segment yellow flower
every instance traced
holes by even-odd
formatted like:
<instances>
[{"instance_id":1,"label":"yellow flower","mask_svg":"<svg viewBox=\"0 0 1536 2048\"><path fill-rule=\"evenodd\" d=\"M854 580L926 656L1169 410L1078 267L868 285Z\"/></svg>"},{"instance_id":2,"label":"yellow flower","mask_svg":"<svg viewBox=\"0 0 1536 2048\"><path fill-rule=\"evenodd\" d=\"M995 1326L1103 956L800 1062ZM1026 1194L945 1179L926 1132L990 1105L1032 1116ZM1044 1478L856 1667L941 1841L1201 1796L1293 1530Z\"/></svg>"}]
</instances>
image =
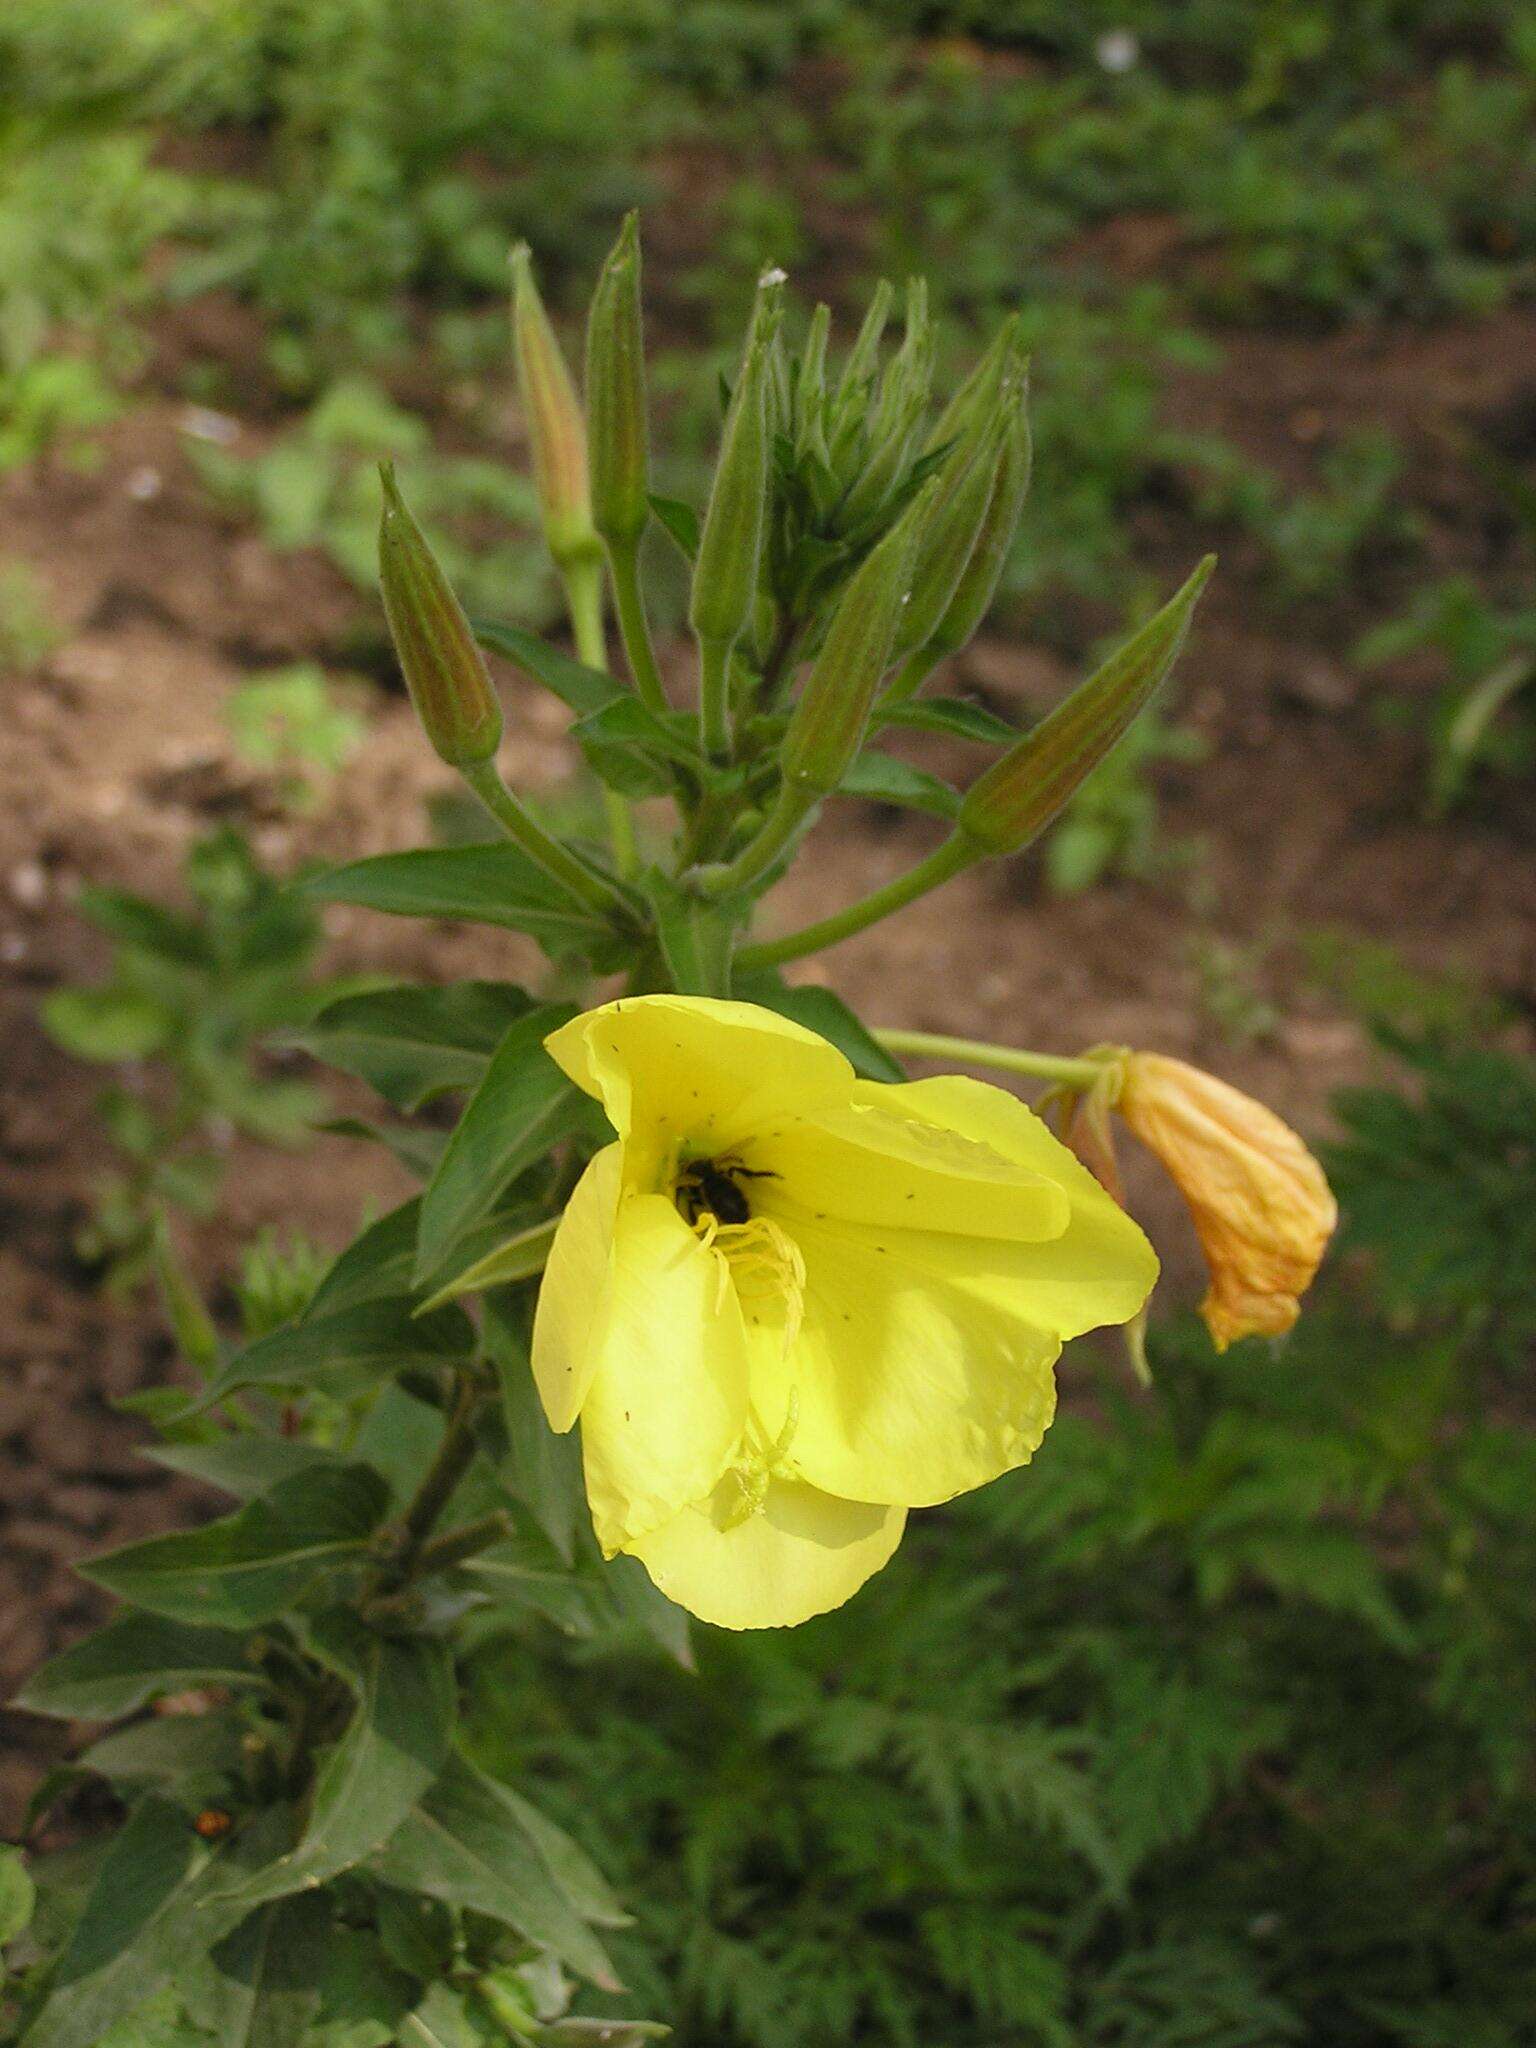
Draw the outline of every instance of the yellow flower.
<instances>
[{"instance_id":1,"label":"yellow flower","mask_svg":"<svg viewBox=\"0 0 1536 2048\"><path fill-rule=\"evenodd\" d=\"M587 1492L602 1549L639 1556L662 1591L703 1618L734 1629L791 1624L842 1603L894 1553L908 1508L938 1504L1030 1459L1054 1412L1053 1364L1065 1338L1136 1314L1157 1274L1145 1237L1023 1103L999 1089L955 1076L898 1085L863 1082L829 1042L752 1004L659 995L621 1000L581 1016L547 1040L549 1053L580 1087L601 1100L618 1138L590 1162L563 1216L542 1284L533 1339L533 1369L551 1426L563 1432L581 1418Z\"/></svg>"},{"instance_id":2,"label":"yellow flower","mask_svg":"<svg viewBox=\"0 0 1536 2048\"><path fill-rule=\"evenodd\" d=\"M1158 1156L1181 1191L1193 1217L1212 1280L1200 1310L1219 1351L1247 1334L1281 1334L1296 1322L1300 1296L1311 1283L1337 1220L1336 1204L1320 1165L1294 1131L1263 1105L1216 1078L1178 1060L1155 1054L1129 1053L1123 1061L1117 1107L1130 1129Z\"/></svg>"}]
</instances>

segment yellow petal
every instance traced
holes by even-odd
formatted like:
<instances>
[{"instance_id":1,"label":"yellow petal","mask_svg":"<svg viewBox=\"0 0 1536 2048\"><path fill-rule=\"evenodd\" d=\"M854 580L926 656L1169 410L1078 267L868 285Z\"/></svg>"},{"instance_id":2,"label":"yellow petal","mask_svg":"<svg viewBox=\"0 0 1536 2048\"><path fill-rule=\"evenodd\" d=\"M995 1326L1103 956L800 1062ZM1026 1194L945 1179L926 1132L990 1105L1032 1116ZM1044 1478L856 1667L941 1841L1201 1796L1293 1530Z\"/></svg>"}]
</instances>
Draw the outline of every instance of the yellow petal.
<instances>
[{"instance_id":1,"label":"yellow petal","mask_svg":"<svg viewBox=\"0 0 1536 2048\"><path fill-rule=\"evenodd\" d=\"M797 1468L819 1487L847 1497L911 1506L935 1505L1029 1460L1054 1414L1054 1361L1061 1347L1057 1334L1028 1321L1025 1289L975 1284L992 1254L1004 1259L1018 1248L998 1241L927 1233L881 1232L829 1221L795 1225L806 1269L803 1321L785 1355L754 1345L753 1397L770 1432L796 1418L788 1448Z\"/></svg>"},{"instance_id":2,"label":"yellow petal","mask_svg":"<svg viewBox=\"0 0 1536 2048\"><path fill-rule=\"evenodd\" d=\"M755 1133L769 1132L782 1120L847 1096L853 1078L850 1063L825 1040L768 1010L746 1003L669 995L625 998L580 1016L545 1041L548 1052L577 1085L600 1100L620 1137L637 1141L628 1171L638 1185L668 1148L682 1142L697 1157L731 1153Z\"/></svg>"},{"instance_id":3,"label":"yellow petal","mask_svg":"<svg viewBox=\"0 0 1536 2048\"><path fill-rule=\"evenodd\" d=\"M770 1478L763 1508L733 1526L724 1526L729 1508L722 1500L691 1506L630 1546L663 1593L708 1623L736 1630L792 1625L841 1605L894 1554L905 1526L905 1511L836 1498L793 1479Z\"/></svg>"},{"instance_id":4,"label":"yellow petal","mask_svg":"<svg viewBox=\"0 0 1536 2048\"><path fill-rule=\"evenodd\" d=\"M774 1215L781 1200L794 1208L875 1226L911 1228L1034 1241L1058 1238L1069 1220L1070 1204L1056 1178L1005 1154L989 1141L908 1109L909 1087L860 1083L847 1107L831 1106L747 1147L747 1163L774 1176L753 1189L753 1207Z\"/></svg>"},{"instance_id":5,"label":"yellow petal","mask_svg":"<svg viewBox=\"0 0 1536 2048\"><path fill-rule=\"evenodd\" d=\"M606 1304L595 1336L598 1358L581 1411L586 1487L598 1538L606 1552L616 1550L711 1491L727 1465L747 1420L747 1350L741 1312L719 1257L705 1249L668 1199L655 1194L622 1198L617 1212Z\"/></svg>"},{"instance_id":6,"label":"yellow petal","mask_svg":"<svg viewBox=\"0 0 1536 2048\"><path fill-rule=\"evenodd\" d=\"M582 1406L601 1355L601 1332L607 1315L613 1238L620 1183L620 1147L612 1144L593 1157L578 1182L561 1219L540 1286L532 1338L532 1370L550 1426L561 1434L571 1428Z\"/></svg>"}]
</instances>

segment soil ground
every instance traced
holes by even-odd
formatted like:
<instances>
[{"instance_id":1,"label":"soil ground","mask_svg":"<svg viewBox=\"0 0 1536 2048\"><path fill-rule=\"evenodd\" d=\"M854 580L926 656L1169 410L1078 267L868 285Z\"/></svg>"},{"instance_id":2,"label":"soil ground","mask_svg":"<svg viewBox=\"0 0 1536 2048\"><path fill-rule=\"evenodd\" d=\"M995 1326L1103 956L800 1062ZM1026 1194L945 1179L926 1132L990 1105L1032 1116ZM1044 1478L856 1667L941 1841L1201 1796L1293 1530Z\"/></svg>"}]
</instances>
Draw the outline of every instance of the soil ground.
<instances>
[{"instance_id":1,"label":"soil ground","mask_svg":"<svg viewBox=\"0 0 1536 2048\"><path fill-rule=\"evenodd\" d=\"M160 1527L199 1504L137 1455L145 1432L112 1403L176 1370L153 1306L104 1302L71 1248L93 1178L109 1161L92 1107L102 1077L55 1050L37 1023L37 1002L50 987L99 972L106 948L70 907L82 880L172 895L186 843L221 818L241 822L274 865L409 846L427 838L426 801L447 784L400 696L385 696L333 802L298 820L232 751L220 706L252 670L305 657L340 664L363 601L317 556L276 556L213 509L187 463L172 373L185 333L168 328L139 405L107 434L94 472L53 467L0 483L4 551L35 568L67 633L45 663L7 679L0 765L0 1458L0 1688L83 1630L99 1604L68 1569L73 1559ZM1265 607L1249 543L1230 547L1182 664L1178 715L1205 739L1206 759L1159 770L1165 845L1195 850L1157 879L1051 898L1031 861L981 871L810 966L871 1020L1068 1050L1108 1038L1183 1054L1252 1089L1311 1134L1324 1129L1330 1091L1367 1073L1375 1059L1359 1021L1304 977L1302 938L1324 925L1391 942L1415 970L1465 975L1536 1017L1536 903L1529 878L1536 791L1509 786L1449 824L1425 823L1420 749L1380 724L1369 687L1341 652L1404 591L1391 566L1328 616L1299 622ZM1304 474L1310 444L1360 426L1385 425L1408 451L1414 501L1431 509L1418 573L1480 567L1500 539L1447 449L1469 425L1516 442L1536 424L1536 314L1430 334L1227 338L1224 372L1176 381L1167 403L1179 425L1217 430L1286 476ZM267 1224L340 1247L365 1211L399 1199L392 1168L374 1148L328 1137L292 1154L236 1143L221 1220L187 1239L198 1277L215 1290L241 1243ZM835 805L769 915L786 926L830 910L903 870L931 841L932 826L908 815ZM329 916L330 963L432 979L533 970L519 942L491 931L419 926L338 909ZM968 651L952 681L1006 710L1039 711L1072 680L1063 664L1026 638L990 636ZM548 787L572 771L560 706L508 674L508 774L526 788ZM1169 588L1213 537L1177 508L1150 506L1134 520L1136 557ZM1147 1172L1133 1186L1166 1257L1165 1301L1193 1298L1199 1267L1175 1198ZM18 1715L4 1729L0 1824L61 1736ZM1209 963L1225 948L1246 997L1272 1005L1279 1024L1249 1039L1224 1034Z\"/></svg>"}]
</instances>

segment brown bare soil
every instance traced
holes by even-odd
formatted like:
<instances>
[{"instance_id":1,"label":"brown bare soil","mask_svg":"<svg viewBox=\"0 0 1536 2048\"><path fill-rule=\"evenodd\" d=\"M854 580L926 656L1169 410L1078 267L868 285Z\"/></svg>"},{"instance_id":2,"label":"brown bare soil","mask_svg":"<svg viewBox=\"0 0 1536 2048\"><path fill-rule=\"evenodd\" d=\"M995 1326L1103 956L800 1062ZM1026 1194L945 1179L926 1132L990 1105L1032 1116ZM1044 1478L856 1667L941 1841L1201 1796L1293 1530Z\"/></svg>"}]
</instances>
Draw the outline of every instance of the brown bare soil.
<instances>
[{"instance_id":1,"label":"brown bare soil","mask_svg":"<svg viewBox=\"0 0 1536 2048\"><path fill-rule=\"evenodd\" d=\"M447 783L398 696L383 698L334 802L299 821L232 751L220 707L232 685L256 668L307 656L335 663L362 606L320 557L275 555L212 509L182 454L178 401L152 391L107 439L92 474L57 468L0 483L3 552L36 568L67 635L36 671L6 677L0 765L0 1441L0 1684L6 1689L98 1614L70 1561L160 1526L200 1505L137 1455L145 1431L112 1403L176 1370L153 1307L104 1303L71 1248L93 1178L109 1161L92 1109L101 1077L57 1052L38 1026L35 1006L50 987L100 971L105 948L70 908L83 879L172 894L186 843L221 818L238 820L277 866L422 843L427 800ZM1033 862L979 872L806 969L836 986L869 1020L1067 1049L1108 1038L1184 1054L1254 1090L1312 1133L1324 1127L1329 1092L1369 1071L1373 1057L1360 1024L1304 980L1299 938L1323 924L1390 941L1415 969L1465 974L1536 1016L1536 896L1529 880L1536 794L1508 789L1449 825L1423 821L1421 762L1412 739L1385 731L1343 649L1401 588L1391 577L1305 628L1263 606L1240 544L1214 584L1181 671L1179 713L1208 743L1204 762L1160 770L1165 844L1196 850L1156 882L1112 882L1070 899L1045 894ZM1294 481L1304 481L1314 445L1378 421L1408 449L1416 498L1433 508L1424 555L1433 572L1481 564L1500 541L1455 455L1460 431L1536 419L1536 317L1526 314L1434 335L1230 339L1222 375L1179 380L1168 401L1180 425L1219 430ZM216 1292L240 1244L269 1224L340 1247L365 1213L400 1198L395 1170L373 1148L330 1137L293 1154L236 1142L221 1220L186 1240L198 1278ZM896 874L932 841L921 819L835 806L769 914L785 926L826 912ZM430 978L537 971L529 952L503 935L333 912L330 963ZM1038 711L1071 681L1058 659L1027 641L991 636L966 654L954 679L1004 709ZM572 771L559 705L508 675L508 773L526 787L547 787ZM1212 941L1239 952L1252 989L1283 1021L1256 1041L1229 1043L1201 989ZM1191 1297L1198 1267L1175 1201L1147 1172L1135 1184L1167 1259L1164 1299ZM1137 524L1137 554L1166 582L1208 542L1186 513L1153 508ZM0 1793L7 1820L58 1732L11 1716ZM208 346L183 326L166 336L161 391L179 348ZM964 750L936 759L929 764L968 773Z\"/></svg>"}]
</instances>

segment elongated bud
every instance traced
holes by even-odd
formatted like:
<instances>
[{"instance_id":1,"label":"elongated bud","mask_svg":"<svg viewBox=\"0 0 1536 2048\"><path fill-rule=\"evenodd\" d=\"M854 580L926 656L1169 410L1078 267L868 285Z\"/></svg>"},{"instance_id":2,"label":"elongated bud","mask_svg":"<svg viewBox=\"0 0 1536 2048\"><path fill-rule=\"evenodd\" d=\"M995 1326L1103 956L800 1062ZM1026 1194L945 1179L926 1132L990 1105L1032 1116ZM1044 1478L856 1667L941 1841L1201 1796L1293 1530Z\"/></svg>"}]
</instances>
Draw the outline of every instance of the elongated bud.
<instances>
[{"instance_id":1,"label":"elongated bud","mask_svg":"<svg viewBox=\"0 0 1536 2048\"><path fill-rule=\"evenodd\" d=\"M390 632L415 709L432 747L447 764L460 768L486 761L495 754L502 734L502 713L483 658L459 602L399 492L391 463L380 465L384 497L379 543L381 589Z\"/></svg>"},{"instance_id":2,"label":"elongated bud","mask_svg":"<svg viewBox=\"0 0 1536 2048\"><path fill-rule=\"evenodd\" d=\"M880 342L894 301L894 289L887 280L881 279L877 285L859 332L843 366L835 394L835 403L840 407L873 375L878 356Z\"/></svg>"},{"instance_id":3,"label":"elongated bud","mask_svg":"<svg viewBox=\"0 0 1536 2048\"><path fill-rule=\"evenodd\" d=\"M978 420L953 452L941 473L935 505L918 543L910 602L903 612L893 652L898 657L926 644L944 617L979 539L992 497L1003 445L1012 423L995 417Z\"/></svg>"},{"instance_id":4,"label":"elongated bud","mask_svg":"<svg viewBox=\"0 0 1536 2048\"><path fill-rule=\"evenodd\" d=\"M649 450L642 325L638 215L630 213L604 265L592 300L587 331L586 392L589 438L591 513L596 531L611 545L633 545L649 520L648 488Z\"/></svg>"},{"instance_id":5,"label":"elongated bud","mask_svg":"<svg viewBox=\"0 0 1536 2048\"><path fill-rule=\"evenodd\" d=\"M944 409L924 445L924 453L932 453L964 434L977 415L986 411L994 400L1018 351L1018 315L1010 314L1004 321L993 340Z\"/></svg>"},{"instance_id":6,"label":"elongated bud","mask_svg":"<svg viewBox=\"0 0 1536 2048\"><path fill-rule=\"evenodd\" d=\"M513 292L512 321L519 385L531 439L536 485L546 541L555 562L563 570L599 555L589 497L586 431L573 380L534 281L528 245L519 243L512 251Z\"/></svg>"},{"instance_id":7,"label":"elongated bud","mask_svg":"<svg viewBox=\"0 0 1536 2048\"><path fill-rule=\"evenodd\" d=\"M769 483L770 437L767 412L768 348L771 335L757 322L725 422L721 448L694 567L689 610L689 623L700 642L729 646L750 620L757 588Z\"/></svg>"},{"instance_id":8,"label":"elongated bud","mask_svg":"<svg viewBox=\"0 0 1536 2048\"><path fill-rule=\"evenodd\" d=\"M857 755L877 692L889 666L900 615L908 597L918 537L938 486L933 478L896 525L868 555L844 591L791 718L782 749L782 770L787 784L816 796L833 792Z\"/></svg>"},{"instance_id":9,"label":"elongated bud","mask_svg":"<svg viewBox=\"0 0 1536 2048\"><path fill-rule=\"evenodd\" d=\"M945 611L927 643L937 659L953 653L970 641L990 609L1008 556L1028 492L1032 462L1032 442L1026 407L1027 385L1021 385L1016 407L995 462L991 491L976 540Z\"/></svg>"},{"instance_id":10,"label":"elongated bud","mask_svg":"<svg viewBox=\"0 0 1536 2048\"><path fill-rule=\"evenodd\" d=\"M959 830L991 854L1010 854L1027 845L1058 813L1146 705L1170 669L1182 645L1195 604L1213 568L1215 556L1207 556L1176 596L1052 713L981 776L965 794L957 819Z\"/></svg>"}]
</instances>

